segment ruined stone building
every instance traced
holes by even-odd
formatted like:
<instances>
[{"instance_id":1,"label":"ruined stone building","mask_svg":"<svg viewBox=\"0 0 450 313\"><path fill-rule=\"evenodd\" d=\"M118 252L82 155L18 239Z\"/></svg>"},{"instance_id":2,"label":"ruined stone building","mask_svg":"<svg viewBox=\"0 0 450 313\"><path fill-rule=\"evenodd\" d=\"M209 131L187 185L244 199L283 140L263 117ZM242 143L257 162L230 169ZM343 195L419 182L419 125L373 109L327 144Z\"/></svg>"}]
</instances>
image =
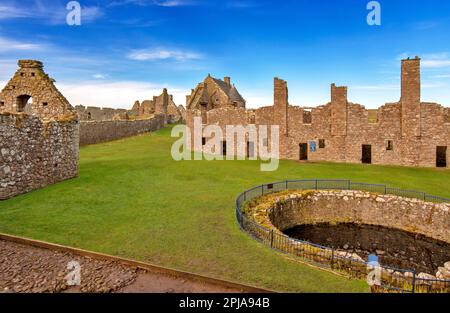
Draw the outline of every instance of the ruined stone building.
<instances>
[{"instance_id":1,"label":"ruined stone building","mask_svg":"<svg viewBox=\"0 0 450 313\"><path fill-rule=\"evenodd\" d=\"M208 75L203 82L199 84L196 88L191 91L191 95L186 96L186 107L188 111L199 110L204 118L207 112L222 107L241 108L245 108L246 102L235 87L235 86L231 84L231 77L226 77L222 80L214 78L210 75Z\"/></svg>"},{"instance_id":2,"label":"ruined stone building","mask_svg":"<svg viewBox=\"0 0 450 313\"><path fill-rule=\"evenodd\" d=\"M450 109L435 103L421 102L421 87L420 58L401 60L401 98L399 102L385 104L377 110L368 110L362 105L349 102L347 96L347 87L331 86L331 102L315 108L304 108L290 105L288 101L288 90L286 81L274 78L274 102L273 106L250 110L245 110L245 101L238 94L236 88L232 87L228 79L221 81L208 76L187 98L186 124L192 128L194 117L201 117L203 125L219 125L225 130L225 125L278 125L280 129L280 159L380 164L433 167L447 167L450 161L448 150L450 143ZM254 155L258 145L253 142L247 142L247 155ZM226 141L221 153L226 154Z\"/></svg>"},{"instance_id":3,"label":"ruined stone building","mask_svg":"<svg viewBox=\"0 0 450 313\"><path fill-rule=\"evenodd\" d=\"M120 118L126 119L128 114L128 110L124 109L103 108L90 106L86 107L81 105L76 105L75 109L78 115L80 121L103 121L112 120Z\"/></svg>"},{"instance_id":4,"label":"ruined stone building","mask_svg":"<svg viewBox=\"0 0 450 313\"><path fill-rule=\"evenodd\" d=\"M54 80L47 75L43 70L43 66L42 62L31 60L22 60L18 62L20 68L4 88L0 94L0 112L23 113L30 115L39 116L40 118L47 119L73 116L74 112L72 107L67 100L57 89L54 85Z\"/></svg>"},{"instance_id":5,"label":"ruined stone building","mask_svg":"<svg viewBox=\"0 0 450 313\"><path fill-rule=\"evenodd\" d=\"M135 103L130 113L139 117L143 117L155 114L165 114L167 117L167 122L170 124L183 122L184 118L183 113L180 109L175 103L173 99L173 95L168 94L167 89L164 89L162 94L159 96L154 96L152 100L144 100L141 104L138 100Z\"/></svg>"},{"instance_id":6,"label":"ruined stone building","mask_svg":"<svg viewBox=\"0 0 450 313\"><path fill-rule=\"evenodd\" d=\"M131 109L119 109L95 107L89 106L87 107L80 105L75 106L80 121L106 121L117 120L140 119L150 118L155 115L162 114L166 115L167 123L178 123L184 121L184 109L182 105L178 106L174 103L173 96L167 93L169 92L165 88L160 96L154 96L152 100L145 100L141 103L138 101L135 102Z\"/></svg>"},{"instance_id":7,"label":"ruined stone building","mask_svg":"<svg viewBox=\"0 0 450 313\"><path fill-rule=\"evenodd\" d=\"M6 199L39 188L78 176L79 136L79 126L76 112L66 99L57 89L54 85L54 81L43 70L43 65L40 61L28 60L22 60L18 62L19 68L0 94L0 199Z\"/></svg>"}]
</instances>

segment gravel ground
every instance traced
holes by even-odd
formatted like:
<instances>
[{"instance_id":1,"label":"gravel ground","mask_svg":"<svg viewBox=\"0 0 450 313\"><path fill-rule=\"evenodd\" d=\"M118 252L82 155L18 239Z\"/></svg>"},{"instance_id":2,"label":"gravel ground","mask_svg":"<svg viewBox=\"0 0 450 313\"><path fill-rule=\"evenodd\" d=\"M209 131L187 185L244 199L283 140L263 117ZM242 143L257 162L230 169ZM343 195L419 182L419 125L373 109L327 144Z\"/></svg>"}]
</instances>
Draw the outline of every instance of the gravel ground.
<instances>
[{"instance_id":1,"label":"gravel ground","mask_svg":"<svg viewBox=\"0 0 450 313\"><path fill-rule=\"evenodd\" d=\"M0 240L0 292L29 293L48 293L71 292L98 293L123 292L139 292L182 293L187 292L200 293L223 292L243 292L239 290L159 274L151 273L109 261L101 261L68 253L58 252L40 248L28 246L7 241ZM67 269L68 264L74 260L80 264L81 282L80 286L67 286L67 276L73 269Z\"/></svg>"}]
</instances>

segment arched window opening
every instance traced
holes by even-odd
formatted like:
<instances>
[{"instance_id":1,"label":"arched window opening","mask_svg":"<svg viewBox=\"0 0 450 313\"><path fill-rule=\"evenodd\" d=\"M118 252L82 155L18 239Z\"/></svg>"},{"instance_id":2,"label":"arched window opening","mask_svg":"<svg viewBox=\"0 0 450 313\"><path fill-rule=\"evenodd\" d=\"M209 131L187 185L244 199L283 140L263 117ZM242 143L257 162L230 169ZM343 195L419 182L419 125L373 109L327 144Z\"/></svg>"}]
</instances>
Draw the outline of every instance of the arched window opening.
<instances>
[{"instance_id":1,"label":"arched window opening","mask_svg":"<svg viewBox=\"0 0 450 313\"><path fill-rule=\"evenodd\" d=\"M17 107L17 112L31 113L32 112L32 108L33 100L31 96L27 95L22 95L18 97L17 96L16 109Z\"/></svg>"}]
</instances>

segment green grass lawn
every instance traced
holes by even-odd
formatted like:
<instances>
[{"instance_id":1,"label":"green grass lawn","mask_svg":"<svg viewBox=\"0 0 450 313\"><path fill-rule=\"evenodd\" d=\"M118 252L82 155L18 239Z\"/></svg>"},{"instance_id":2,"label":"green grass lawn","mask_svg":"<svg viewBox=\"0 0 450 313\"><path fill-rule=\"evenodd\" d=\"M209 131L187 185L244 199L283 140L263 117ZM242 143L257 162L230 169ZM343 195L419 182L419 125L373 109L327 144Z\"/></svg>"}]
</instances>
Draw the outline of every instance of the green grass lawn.
<instances>
[{"instance_id":1,"label":"green grass lawn","mask_svg":"<svg viewBox=\"0 0 450 313\"><path fill-rule=\"evenodd\" d=\"M140 260L178 269L278 290L300 292L359 292L368 290L365 282L347 279L303 265L271 250L255 241L239 230L235 220L234 204L236 196L244 190L262 183L287 179L320 178L335 178L374 183L385 183L396 187L416 189L437 195L450 197L450 170L321 163L317 164L301 164L291 161L282 161L277 172L260 172L260 163L253 161L200 161L174 162L169 153L174 139L170 137L170 128L158 132L124 140L81 148L80 177L0 203L0 232L22 236Z\"/></svg>"}]
</instances>

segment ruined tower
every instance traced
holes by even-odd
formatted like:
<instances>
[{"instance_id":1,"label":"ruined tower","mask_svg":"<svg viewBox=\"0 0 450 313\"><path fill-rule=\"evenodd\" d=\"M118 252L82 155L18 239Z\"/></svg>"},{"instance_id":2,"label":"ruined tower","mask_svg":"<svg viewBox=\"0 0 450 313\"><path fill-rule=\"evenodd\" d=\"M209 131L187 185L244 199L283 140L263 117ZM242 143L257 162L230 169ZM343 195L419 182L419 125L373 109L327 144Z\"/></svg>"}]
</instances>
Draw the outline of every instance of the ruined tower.
<instances>
[{"instance_id":1,"label":"ruined tower","mask_svg":"<svg viewBox=\"0 0 450 313\"><path fill-rule=\"evenodd\" d=\"M289 134L288 123L288 91L287 82L276 77L274 80L274 112L273 116L275 125L279 125L280 129L280 136L285 136L286 138Z\"/></svg>"},{"instance_id":2,"label":"ruined tower","mask_svg":"<svg viewBox=\"0 0 450 313\"><path fill-rule=\"evenodd\" d=\"M334 83L331 86L331 134L334 136L346 136L347 132L347 111L348 107L347 96L347 87L337 87Z\"/></svg>"},{"instance_id":3,"label":"ruined tower","mask_svg":"<svg viewBox=\"0 0 450 313\"><path fill-rule=\"evenodd\" d=\"M401 123L402 127L401 131L402 137L407 137L411 138L414 137L418 138L421 134L421 93L420 58L416 57L415 59L410 59L402 60L401 85L401 100L402 116Z\"/></svg>"},{"instance_id":4,"label":"ruined tower","mask_svg":"<svg viewBox=\"0 0 450 313\"><path fill-rule=\"evenodd\" d=\"M167 116L168 112L169 100L169 96L168 91L165 87L163 90L162 98L162 102L157 103L156 106L156 112L160 112L166 116Z\"/></svg>"}]
</instances>

